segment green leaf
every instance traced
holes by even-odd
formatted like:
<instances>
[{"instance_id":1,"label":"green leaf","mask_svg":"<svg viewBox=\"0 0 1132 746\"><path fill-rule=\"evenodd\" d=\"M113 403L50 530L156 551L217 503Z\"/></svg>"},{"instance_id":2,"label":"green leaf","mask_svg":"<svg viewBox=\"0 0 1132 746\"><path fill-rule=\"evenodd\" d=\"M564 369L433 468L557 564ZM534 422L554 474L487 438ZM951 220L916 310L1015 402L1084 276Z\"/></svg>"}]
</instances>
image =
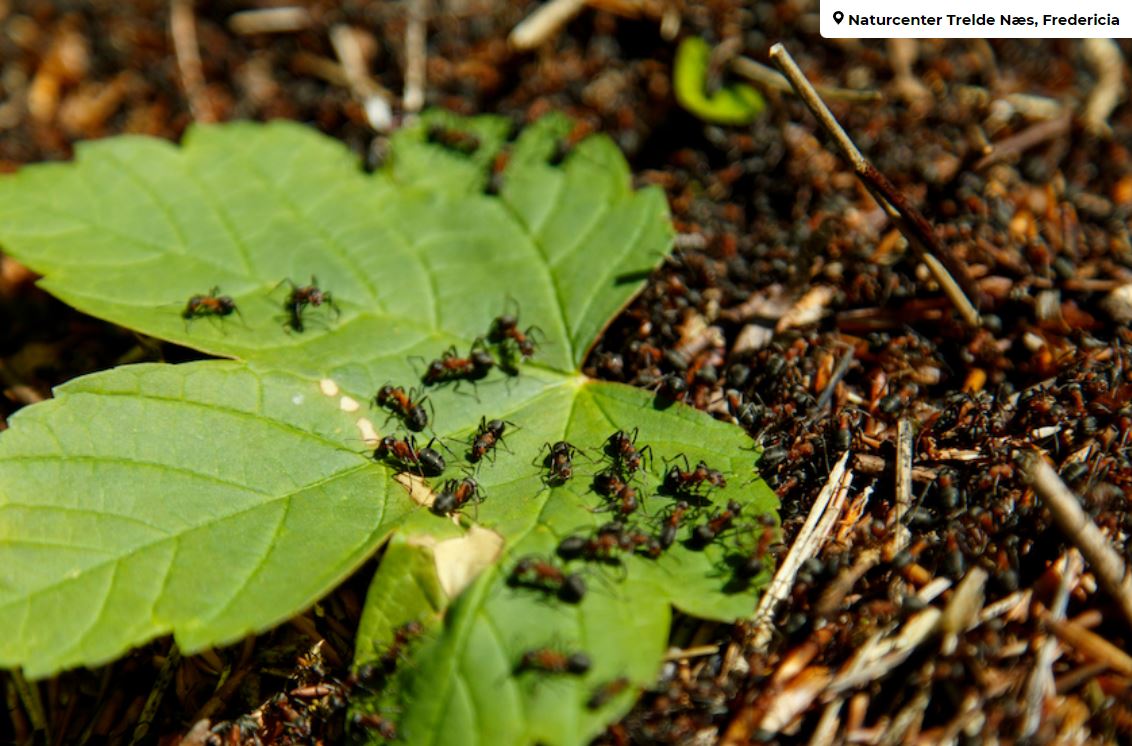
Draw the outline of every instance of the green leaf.
<instances>
[{"instance_id":1,"label":"green leaf","mask_svg":"<svg viewBox=\"0 0 1132 746\"><path fill-rule=\"evenodd\" d=\"M707 81L711 52L710 46L703 38L689 37L682 41L677 50L673 71L675 95L681 106L704 121L725 125L749 125L763 110L765 102L757 90L743 83L732 83L722 86L710 94L707 89Z\"/></svg>"},{"instance_id":2,"label":"green leaf","mask_svg":"<svg viewBox=\"0 0 1132 746\"><path fill-rule=\"evenodd\" d=\"M563 743L583 741L631 704L632 692L655 676L668 632L670 608L726 621L750 613L758 584L736 584L728 563L776 500L763 483L749 483L753 456L741 431L681 404L658 410L647 391L589 380L577 371L598 334L669 248L672 231L659 190L632 191L627 164L606 137L583 140L559 163L552 162L570 122L547 116L509 143L503 120L432 113L394 137L387 166L368 176L340 145L292 123L212 125L191 130L182 147L135 136L82 145L76 164L35 166L0 180L0 246L43 275L42 285L81 310L156 337L237 359L180 366L135 366L80 379L60 388L54 400L22 410L0 438L0 628L14 631L0 642L0 665L23 665L31 676L109 660L129 647L170 632L187 653L268 627L312 604L397 532L373 581L358 642L358 659L378 654L398 624L421 618L435 626L391 688L407 734L443 740L468 721L486 741L499 734ZM730 483L687 521L704 520L733 498L744 506L737 539L699 551L679 543L658 559L627 555L621 565L586 571L591 592L575 607L506 586L507 575L519 556L552 553L559 538L609 520L588 485L610 432L635 428L654 454L641 481L641 530L655 530L672 499L656 494L668 460L681 454L725 471ZM463 355L505 309L540 345L514 376L496 369L475 385L430 387L431 426L450 465L443 476L407 487L389 465L371 459L375 433L402 435L399 425L364 405L388 381L408 388L450 344ZM469 441L483 417L508 420L502 444L475 469L486 498L453 521L417 504L464 471ZM584 679L549 683L513 671L525 648L557 642L584 646L596 663ZM303 333L285 327L286 279L303 285L313 274L337 307L306 308ZM540 455L545 445L565 438L579 447L574 480L547 487ZM240 315L184 320L185 301L214 287L235 300ZM583 707L592 686L625 675L633 685L596 712ZM496 687L509 699L502 715L486 709Z\"/></svg>"},{"instance_id":3,"label":"green leaf","mask_svg":"<svg viewBox=\"0 0 1132 746\"><path fill-rule=\"evenodd\" d=\"M17 413L0 442L0 624L0 663L24 666L30 676L43 676L61 668L107 662L134 644L175 630L179 644L187 651L237 639L287 618L317 599L362 563L410 506L389 496L397 486L357 448L355 425L314 385L283 374L257 376L238 364L211 362L176 366L136 366L78 379L59 388L55 399Z\"/></svg>"},{"instance_id":4,"label":"green leaf","mask_svg":"<svg viewBox=\"0 0 1132 746\"><path fill-rule=\"evenodd\" d=\"M461 596L446 617L442 633L425 643L398 681L401 736L412 743L585 743L632 706L633 696L623 696L594 711L584 705L598 685L625 676L637 690L654 682L668 638L670 605L700 617L728 621L753 613L759 582L737 583L727 561L733 552L718 542L699 550L687 545L691 525L682 528L678 542L657 560L625 552L617 565L569 562L568 571L582 573L589 589L579 605L566 605L537 590L509 587L507 578L517 559L534 555L553 559L558 542L568 535L586 534L615 514L593 511L604 504L591 488L589 475L601 467L597 446L614 430L639 427L639 445L653 449L652 465L637 483L644 503L636 525L649 532L675 498L659 495L665 463L683 453L693 464L702 459L725 472L729 485L710 494L710 504L699 509L700 518L736 499L743 505L744 528L752 547L755 518L777 506L773 494L762 484L746 484L752 459L743 432L681 405L658 412L647 393L624 386L593 381L545 392L562 401L535 400L508 414L519 428L506 441L513 453L498 455L499 464L478 474L486 496L476 510L476 520L510 538L503 560ZM516 674L514 669L525 651L548 646L587 653L594 667L583 677ZM564 439L591 449L589 465L579 456L577 476L561 486L547 487L536 467L543 442ZM379 655L396 625L428 611L422 603L417 611L380 625L363 623L356 646L361 663ZM374 579L366 617L383 617L387 599L398 597L405 577L388 575Z\"/></svg>"}]
</instances>

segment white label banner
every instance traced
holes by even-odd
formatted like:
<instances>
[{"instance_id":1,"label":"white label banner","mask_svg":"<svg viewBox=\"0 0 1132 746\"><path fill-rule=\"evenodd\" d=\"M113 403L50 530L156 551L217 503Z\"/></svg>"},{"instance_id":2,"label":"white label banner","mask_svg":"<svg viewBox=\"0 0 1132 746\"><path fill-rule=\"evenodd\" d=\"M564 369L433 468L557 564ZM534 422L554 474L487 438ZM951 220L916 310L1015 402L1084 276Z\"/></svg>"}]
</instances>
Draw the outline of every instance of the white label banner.
<instances>
[{"instance_id":1,"label":"white label banner","mask_svg":"<svg viewBox=\"0 0 1132 746\"><path fill-rule=\"evenodd\" d=\"M1083 0L1072 2L1020 2L1016 0L983 0L979 2L949 2L941 0L820 0L820 34L827 38L1078 38L1094 37L1115 38L1132 37L1132 0Z\"/></svg>"}]
</instances>

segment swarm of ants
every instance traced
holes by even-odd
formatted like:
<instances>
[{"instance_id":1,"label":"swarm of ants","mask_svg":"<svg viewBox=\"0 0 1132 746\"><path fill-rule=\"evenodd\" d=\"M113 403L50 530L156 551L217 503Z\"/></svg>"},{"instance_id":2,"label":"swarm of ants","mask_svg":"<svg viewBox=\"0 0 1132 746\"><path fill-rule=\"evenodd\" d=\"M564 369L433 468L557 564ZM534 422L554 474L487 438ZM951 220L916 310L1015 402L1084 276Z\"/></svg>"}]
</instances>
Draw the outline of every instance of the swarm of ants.
<instances>
[{"instance_id":1,"label":"swarm of ants","mask_svg":"<svg viewBox=\"0 0 1132 746\"><path fill-rule=\"evenodd\" d=\"M580 459L588 463L588 482L580 487L595 497L589 509L595 514L610 513L610 520L561 538L551 554L529 554L510 559L503 579L511 591L566 605L582 604L593 589L587 577L603 586L625 577L630 556L657 562L678 543L698 552L716 544L723 549L718 571L729 578L728 587L745 587L761 572L768 542L747 547L750 521L736 500L715 508L709 493L727 486L727 477L702 459L693 464L683 453L668 461L660 480L651 478L653 447L640 442L640 432L636 429L614 431L601 442L588 445L562 440L544 443L536 460L547 489L560 488L576 479ZM426 389L467 384L475 390L497 365L510 375L517 375L515 364L534 355L536 326L520 331L517 315L504 315L492 320L486 335L475 340L466 356L449 347L440 357L423 364L420 389L385 383L372 398L373 406L386 412L386 426L392 422L407 432L383 436L372 456L396 470L435 480L430 510L443 518L462 516L486 499L477 470L493 467L501 450L509 454L508 435L523 428L511 421L483 416L466 441L464 476L443 478L451 463L441 452L458 455L436 435L421 446L415 436L429 429L436 416ZM549 646L527 650L513 665L515 676L577 676L589 672L590 660L586 652ZM631 687L627 679L621 677L598 684L587 699L587 707L597 709ZM367 715L359 722L388 735L395 732L394 721L386 715ZM334 691L345 697L371 678L360 672Z\"/></svg>"}]
</instances>

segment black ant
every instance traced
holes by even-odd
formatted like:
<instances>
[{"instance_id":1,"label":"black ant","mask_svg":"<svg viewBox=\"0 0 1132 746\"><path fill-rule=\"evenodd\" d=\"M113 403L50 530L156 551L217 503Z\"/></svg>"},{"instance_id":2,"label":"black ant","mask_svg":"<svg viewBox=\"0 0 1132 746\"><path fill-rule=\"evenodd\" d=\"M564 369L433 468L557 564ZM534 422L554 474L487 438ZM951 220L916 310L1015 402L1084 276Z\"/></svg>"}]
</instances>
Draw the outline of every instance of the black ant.
<instances>
[{"instance_id":1,"label":"black ant","mask_svg":"<svg viewBox=\"0 0 1132 746\"><path fill-rule=\"evenodd\" d=\"M668 373L657 378L653 383L659 407L665 404L684 400L689 388L684 376L672 373Z\"/></svg>"},{"instance_id":2,"label":"black ant","mask_svg":"<svg viewBox=\"0 0 1132 746\"><path fill-rule=\"evenodd\" d=\"M529 556L517 561L508 578L508 584L514 586L532 588L553 593L562 601L568 603L578 603L583 599L587 587L582 577L576 573L568 573L550 560L535 556Z\"/></svg>"},{"instance_id":3,"label":"black ant","mask_svg":"<svg viewBox=\"0 0 1132 746\"><path fill-rule=\"evenodd\" d=\"M401 625L394 630L393 639L377 659L361 665L347 677L345 683L349 688L358 687L371 691L379 689L396 670L403 656L406 647L424 632L424 628L420 621L412 621Z\"/></svg>"},{"instance_id":4,"label":"black ant","mask_svg":"<svg viewBox=\"0 0 1132 746\"><path fill-rule=\"evenodd\" d=\"M582 559L613 564L620 564L619 554L625 549L624 533L625 529L622 523L616 521L600 526L592 536L571 535L565 538L559 543L556 549L558 556L565 560Z\"/></svg>"},{"instance_id":5,"label":"black ant","mask_svg":"<svg viewBox=\"0 0 1132 746\"><path fill-rule=\"evenodd\" d=\"M480 141L475 135L461 130L435 125L428 127L426 136L428 142L437 144L449 150L464 156L471 156L480 146Z\"/></svg>"},{"instance_id":6,"label":"black ant","mask_svg":"<svg viewBox=\"0 0 1132 746\"><path fill-rule=\"evenodd\" d=\"M470 449L467 458L473 464L479 461L501 443L507 424L515 426L512 422L496 419L488 421L482 416L477 431L473 437Z\"/></svg>"},{"instance_id":7,"label":"black ant","mask_svg":"<svg viewBox=\"0 0 1132 746\"><path fill-rule=\"evenodd\" d=\"M531 671L539 671L544 673L582 675L589 671L592 664L589 656L582 652L566 653L549 648L541 648L525 652L514 670L516 674Z\"/></svg>"},{"instance_id":8,"label":"black ant","mask_svg":"<svg viewBox=\"0 0 1132 746\"><path fill-rule=\"evenodd\" d=\"M777 528L772 518L768 520L769 516L765 516L762 520L763 527L754 550L748 553L739 553L733 556L730 562L732 566L737 580L741 583L746 583L760 574L764 568L764 562L777 535Z\"/></svg>"},{"instance_id":9,"label":"black ant","mask_svg":"<svg viewBox=\"0 0 1132 746\"><path fill-rule=\"evenodd\" d=\"M640 469L646 453L651 461L652 454L651 447L647 445L638 449L636 445L639 430L635 428L629 432L618 430L607 439L604 448L605 453L613 459L615 463L630 475Z\"/></svg>"},{"instance_id":10,"label":"black ant","mask_svg":"<svg viewBox=\"0 0 1132 746\"><path fill-rule=\"evenodd\" d=\"M447 480L439 494L435 498L431 510L438 515L448 515L462 507L470 501L483 499L478 484L475 479L468 477L460 480L452 479Z\"/></svg>"},{"instance_id":11,"label":"black ant","mask_svg":"<svg viewBox=\"0 0 1132 746\"><path fill-rule=\"evenodd\" d=\"M460 357L453 346L444 351L439 359L433 360L428 366L421 382L427 385L432 385L465 380L473 383L485 377L496 362L484 345L482 338L477 338L473 343L467 357Z\"/></svg>"},{"instance_id":12,"label":"black ant","mask_svg":"<svg viewBox=\"0 0 1132 746\"><path fill-rule=\"evenodd\" d=\"M300 333L304 331L303 312L309 306L317 307L325 304L334 311L336 317L340 315L340 311L329 291L324 291L317 286L317 279L312 275L310 285L304 286L296 285L290 278L283 280L292 288L284 302L284 309L289 315L286 326L295 331Z\"/></svg>"},{"instance_id":13,"label":"black ant","mask_svg":"<svg viewBox=\"0 0 1132 746\"><path fill-rule=\"evenodd\" d=\"M608 498L616 495L628 485L615 467L610 467L602 470L595 474L591 483L593 490L599 494Z\"/></svg>"},{"instance_id":14,"label":"black ant","mask_svg":"<svg viewBox=\"0 0 1132 746\"><path fill-rule=\"evenodd\" d=\"M213 286L207 295L192 295L180 315L187 321L198 318L209 317L225 317L235 313L239 313L236 303L229 295L219 295L219 287Z\"/></svg>"},{"instance_id":15,"label":"black ant","mask_svg":"<svg viewBox=\"0 0 1132 746\"><path fill-rule=\"evenodd\" d=\"M392 436L385 436L375 450L373 456L377 460L384 460L403 470L416 470L423 476L435 476L443 472L446 467L446 462L440 453L431 447L436 438L432 439L426 447L418 449L412 435L407 439L398 439Z\"/></svg>"},{"instance_id":16,"label":"black ant","mask_svg":"<svg viewBox=\"0 0 1132 746\"><path fill-rule=\"evenodd\" d=\"M664 523L657 538L660 546L664 549L669 548L675 541L682 520L684 516L690 509L689 504L683 500L675 504L664 518Z\"/></svg>"},{"instance_id":17,"label":"black ant","mask_svg":"<svg viewBox=\"0 0 1132 746\"><path fill-rule=\"evenodd\" d=\"M548 443L544 444L544 448L548 451L542 462L548 471L543 480L552 485L561 485L573 477L573 457L580 452L578 448L566 441L558 441L552 444Z\"/></svg>"},{"instance_id":18,"label":"black ant","mask_svg":"<svg viewBox=\"0 0 1132 746\"><path fill-rule=\"evenodd\" d=\"M620 541L622 548L655 560L665 551L666 547L662 546L658 538L638 530L626 528L620 535Z\"/></svg>"},{"instance_id":19,"label":"black ant","mask_svg":"<svg viewBox=\"0 0 1132 746\"><path fill-rule=\"evenodd\" d=\"M631 681L625 677L620 677L604 683L596 687L589 698L586 703L586 707L591 710L598 710L606 704L614 697L628 689Z\"/></svg>"},{"instance_id":20,"label":"black ant","mask_svg":"<svg viewBox=\"0 0 1132 746\"><path fill-rule=\"evenodd\" d=\"M695 526L691 538L694 546L705 546L714 540L718 535L729 527L740 512L742 507L736 500L730 500L727 505L726 509L716 513L705 523Z\"/></svg>"},{"instance_id":21,"label":"black ant","mask_svg":"<svg viewBox=\"0 0 1132 746\"><path fill-rule=\"evenodd\" d=\"M517 315L505 314L493 319L489 328L488 337L489 341L500 345L500 350L503 355L504 368L511 373L517 372L517 363L532 358L538 346L534 339L534 333L542 331L536 326L531 326L524 330L519 329Z\"/></svg>"},{"instance_id":22,"label":"black ant","mask_svg":"<svg viewBox=\"0 0 1132 746\"><path fill-rule=\"evenodd\" d=\"M355 712L350 715L349 722L354 728L364 728L375 732L383 739L389 741L397 741L398 733L395 723L375 713L359 713Z\"/></svg>"},{"instance_id":23,"label":"black ant","mask_svg":"<svg viewBox=\"0 0 1132 746\"><path fill-rule=\"evenodd\" d=\"M610 467L595 474L591 485L596 492L609 499L617 502L616 508L622 516L626 516L637 510L641 506L638 497L638 492L620 475L615 467Z\"/></svg>"},{"instance_id":24,"label":"black ant","mask_svg":"<svg viewBox=\"0 0 1132 746\"><path fill-rule=\"evenodd\" d=\"M682 470L675 465L671 466L665 475L663 487L673 493L689 492L696 490L705 484L715 487L721 488L726 486L726 480L721 471L709 468L703 460L699 461L694 469L689 467L686 455L681 454L686 469Z\"/></svg>"},{"instance_id":25,"label":"black ant","mask_svg":"<svg viewBox=\"0 0 1132 746\"><path fill-rule=\"evenodd\" d=\"M416 389L411 389L406 393L403 388L386 384L380 388L374 399L374 404L379 407L384 408L400 418L408 429L417 433L427 427L429 420L429 415L423 405L430 400L426 397L421 397L416 401L412 400L421 393Z\"/></svg>"}]
</instances>

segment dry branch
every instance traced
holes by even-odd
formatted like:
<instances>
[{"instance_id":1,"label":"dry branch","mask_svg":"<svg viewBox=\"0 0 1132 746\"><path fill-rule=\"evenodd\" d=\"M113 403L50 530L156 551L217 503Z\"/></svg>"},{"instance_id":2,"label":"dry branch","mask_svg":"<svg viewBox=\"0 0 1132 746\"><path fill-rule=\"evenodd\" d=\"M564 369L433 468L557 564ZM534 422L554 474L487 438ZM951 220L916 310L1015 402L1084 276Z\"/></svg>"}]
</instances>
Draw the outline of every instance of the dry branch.
<instances>
[{"instance_id":1,"label":"dry branch","mask_svg":"<svg viewBox=\"0 0 1132 746\"><path fill-rule=\"evenodd\" d=\"M896 447L895 486L896 491L895 503L888 517L891 535L886 551L890 559L908 546L910 539L910 531L904 523L906 515L912 504L913 429L911 421L906 418L901 418L898 423Z\"/></svg>"},{"instance_id":2,"label":"dry branch","mask_svg":"<svg viewBox=\"0 0 1132 746\"><path fill-rule=\"evenodd\" d=\"M1050 510L1055 523L1078 549L1092 568L1101 586L1116 602L1128 623L1132 627L1132 576L1127 573L1124 561L1097 526L1083 510L1078 499L1065 484L1054 469L1036 451L1024 455L1024 467L1027 478Z\"/></svg>"},{"instance_id":3,"label":"dry branch","mask_svg":"<svg viewBox=\"0 0 1132 746\"><path fill-rule=\"evenodd\" d=\"M277 33L291 33L305 29L312 25L313 19L306 8L299 6L264 8L242 11L232 14L228 20L228 26L234 33L242 35Z\"/></svg>"},{"instance_id":4,"label":"dry branch","mask_svg":"<svg viewBox=\"0 0 1132 746\"><path fill-rule=\"evenodd\" d=\"M391 102L393 98L391 94L377 83L369 74L365 58L355 30L351 27L339 24L330 29L330 40L344 72L350 88L353 94L363 106L370 125L378 132L388 131L393 125Z\"/></svg>"},{"instance_id":5,"label":"dry branch","mask_svg":"<svg viewBox=\"0 0 1132 746\"><path fill-rule=\"evenodd\" d=\"M803 526L790 549L760 600L754 613L751 645L754 650L760 650L770 641L774 616L778 603L788 595L798 572L805 561L815 555L829 533L844 503L852 478L846 467L850 452L846 450L835 464L825 485L817 497Z\"/></svg>"},{"instance_id":6,"label":"dry branch","mask_svg":"<svg viewBox=\"0 0 1132 746\"><path fill-rule=\"evenodd\" d=\"M429 8L428 0L411 0L409 4L409 14L405 37L405 52L406 56L405 81L402 103L405 112L415 113L421 110L425 102L425 96L427 53L426 33Z\"/></svg>"},{"instance_id":7,"label":"dry branch","mask_svg":"<svg viewBox=\"0 0 1132 746\"><path fill-rule=\"evenodd\" d=\"M892 183L865 159L784 47L779 43L771 48L769 55L781 69L811 111L835 141L846 159L850 161L858 177L874 197L901 229L966 323L974 328L980 325L978 313L970 298L978 298L979 294L964 267L941 242L924 216L902 196Z\"/></svg>"},{"instance_id":8,"label":"dry branch","mask_svg":"<svg viewBox=\"0 0 1132 746\"><path fill-rule=\"evenodd\" d=\"M511 32L508 38L510 45L518 51L528 51L538 47L553 36L585 7L587 0L551 0L539 7L516 26Z\"/></svg>"},{"instance_id":9,"label":"dry branch","mask_svg":"<svg viewBox=\"0 0 1132 746\"><path fill-rule=\"evenodd\" d=\"M785 77L769 67L749 58L740 56L731 60L730 67L735 73L769 89L796 95L796 92ZM817 86L816 90L824 97L831 100L840 100L858 103L876 102L884 98L879 91L850 89L831 86Z\"/></svg>"},{"instance_id":10,"label":"dry branch","mask_svg":"<svg viewBox=\"0 0 1132 746\"><path fill-rule=\"evenodd\" d=\"M182 84L194 119L201 122L215 122L216 117L207 98L197 35L193 0L172 0L170 8L170 32Z\"/></svg>"}]
</instances>

